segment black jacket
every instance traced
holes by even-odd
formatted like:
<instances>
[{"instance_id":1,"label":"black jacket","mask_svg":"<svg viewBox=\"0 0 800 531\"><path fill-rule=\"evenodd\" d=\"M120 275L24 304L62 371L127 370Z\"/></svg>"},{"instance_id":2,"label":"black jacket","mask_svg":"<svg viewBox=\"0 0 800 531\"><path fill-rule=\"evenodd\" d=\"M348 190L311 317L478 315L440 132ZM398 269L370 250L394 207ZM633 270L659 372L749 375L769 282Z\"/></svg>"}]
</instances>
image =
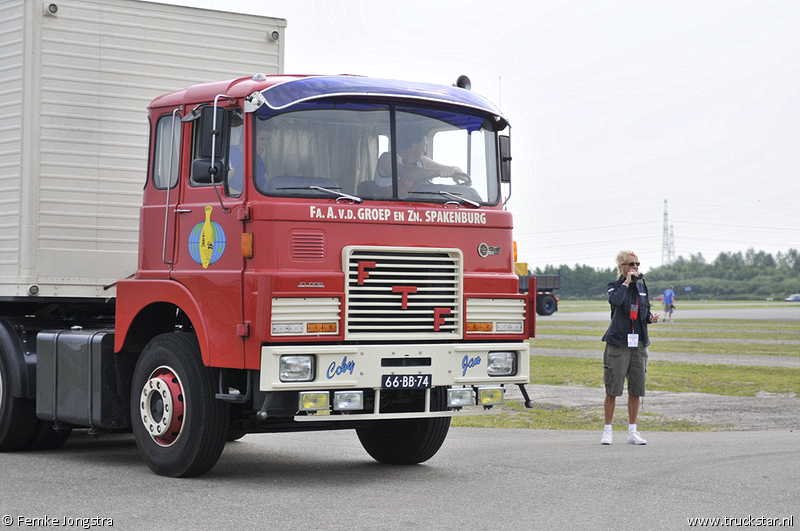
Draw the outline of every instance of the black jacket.
<instances>
[{"instance_id":1,"label":"black jacket","mask_svg":"<svg viewBox=\"0 0 800 531\"><path fill-rule=\"evenodd\" d=\"M627 336L631 333L638 333L640 343L649 346L650 342L647 331L647 324L653 321L651 316L649 297L646 286L642 280L626 286L622 277L609 283L607 287L609 302L611 309L611 322L601 341L618 346L627 346ZM630 318L630 308L638 301L638 318L632 322Z\"/></svg>"}]
</instances>

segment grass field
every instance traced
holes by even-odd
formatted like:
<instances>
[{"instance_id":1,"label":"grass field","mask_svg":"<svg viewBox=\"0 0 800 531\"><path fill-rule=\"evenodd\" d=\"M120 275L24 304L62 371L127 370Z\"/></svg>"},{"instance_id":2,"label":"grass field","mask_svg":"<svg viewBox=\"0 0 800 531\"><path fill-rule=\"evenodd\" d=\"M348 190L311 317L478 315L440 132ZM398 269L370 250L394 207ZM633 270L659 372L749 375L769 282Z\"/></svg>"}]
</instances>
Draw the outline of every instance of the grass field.
<instances>
[{"instance_id":1,"label":"grass field","mask_svg":"<svg viewBox=\"0 0 800 531\"><path fill-rule=\"evenodd\" d=\"M755 355L800 357L800 322L735 320L683 319L679 322L649 327L652 342L649 348L651 355L660 352L680 352L698 355L698 363L679 363L652 361L648 364L648 390L707 393L732 396L754 396L760 392L800 394L800 369L702 363L703 354ZM597 409L571 409L539 404L533 409L526 409L520 401L510 401L500 407L501 413L497 415L453 418L452 426L507 427L553 429L597 429L602 423L602 406L600 397ZM602 387L602 359L539 355L531 357L531 384ZM534 349L594 350L601 354L604 344L599 340L607 326L607 322L561 321L539 322L537 326L537 338L531 341ZM707 430L713 427L641 413L639 423L642 430L676 431ZM604 301L560 302L559 312L608 311L608 304ZM682 309L694 306L707 308L762 307L780 304L751 302L691 303L683 300Z\"/></svg>"}]
</instances>

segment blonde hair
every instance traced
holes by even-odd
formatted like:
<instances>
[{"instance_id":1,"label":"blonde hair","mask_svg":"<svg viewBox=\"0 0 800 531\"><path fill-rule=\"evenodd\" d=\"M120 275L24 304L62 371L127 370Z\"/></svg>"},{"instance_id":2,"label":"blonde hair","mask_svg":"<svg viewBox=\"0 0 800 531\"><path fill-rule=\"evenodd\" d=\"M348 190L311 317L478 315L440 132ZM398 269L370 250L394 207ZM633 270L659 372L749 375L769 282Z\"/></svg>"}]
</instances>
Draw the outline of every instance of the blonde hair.
<instances>
[{"instance_id":1,"label":"blonde hair","mask_svg":"<svg viewBox=\"0 0 800 531\"><path fill-rule=\"evenodd\" d=\"M625 263L628 256L633 256L638 262L638 256L635 252L628 250L622 250L617 254L616 258L616 262L619 274L622 275L622 271L623 263Z\"/></svg>"}]
</instances>

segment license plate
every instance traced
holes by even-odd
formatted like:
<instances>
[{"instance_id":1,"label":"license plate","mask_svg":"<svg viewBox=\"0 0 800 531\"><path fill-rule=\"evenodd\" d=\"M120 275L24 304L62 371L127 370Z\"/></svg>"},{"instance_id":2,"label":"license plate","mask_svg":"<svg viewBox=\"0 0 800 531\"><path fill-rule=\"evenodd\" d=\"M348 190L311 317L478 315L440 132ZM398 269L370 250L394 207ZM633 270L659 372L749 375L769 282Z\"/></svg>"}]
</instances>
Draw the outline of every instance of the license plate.
<instances>
[{"instance_id":1,"label":"license plate","mask_svg":"<svg viewBox=\"0 0 800 531\"><path fill-rule=\"evenodd\" d=\"M432 379L430 374L422 374L420 375L383 375L381 381L382 389L426 389L432 387L431 382Z\"/></svg>"}]
</instances>

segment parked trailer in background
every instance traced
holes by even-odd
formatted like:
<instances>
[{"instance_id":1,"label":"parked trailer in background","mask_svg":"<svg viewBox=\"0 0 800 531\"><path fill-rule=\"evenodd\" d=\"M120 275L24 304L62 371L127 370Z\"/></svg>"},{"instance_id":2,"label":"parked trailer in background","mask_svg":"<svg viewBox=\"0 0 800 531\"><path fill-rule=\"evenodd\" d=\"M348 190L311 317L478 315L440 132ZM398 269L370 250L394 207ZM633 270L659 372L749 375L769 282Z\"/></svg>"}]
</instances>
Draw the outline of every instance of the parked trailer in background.
<instances>
[{"instance_id":1,"label":"parked trailer in background","mask_svg":"<svg viewBox=\"0 0 800 531\"><path fill-rule=\"evenodd\" d=\"M547 275L541 274L535 275L531 275L525 263L516 263L515 266L517 275L519 278L519 287L520 293L529 293L531 286L535 286L533 292L536 292L536 313L546 316L551 314L558 310L558 300L553 291L561 288L561 275L559 270L558 275Z\"/></svg>"}]
</instances>

